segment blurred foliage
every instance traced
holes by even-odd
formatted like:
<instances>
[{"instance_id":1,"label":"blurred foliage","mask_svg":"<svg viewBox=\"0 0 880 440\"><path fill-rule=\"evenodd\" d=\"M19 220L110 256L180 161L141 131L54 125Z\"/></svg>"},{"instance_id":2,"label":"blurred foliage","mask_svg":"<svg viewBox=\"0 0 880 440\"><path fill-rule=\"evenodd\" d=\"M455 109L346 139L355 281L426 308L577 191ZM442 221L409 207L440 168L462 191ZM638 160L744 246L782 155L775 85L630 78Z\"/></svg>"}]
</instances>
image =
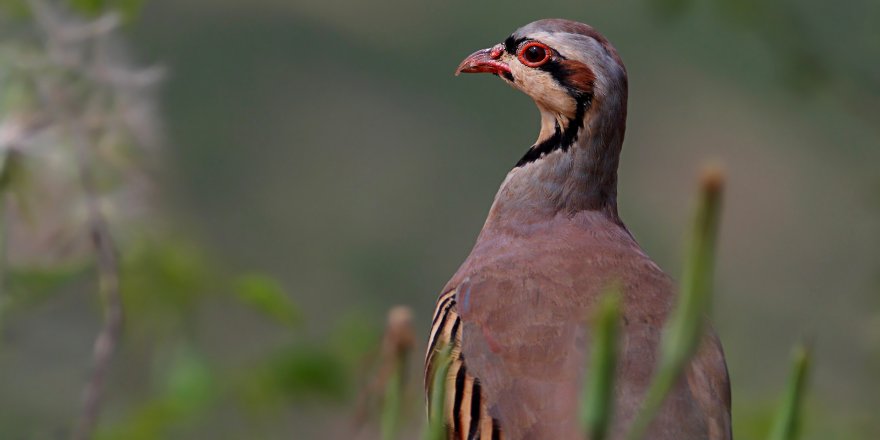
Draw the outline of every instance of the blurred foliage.
<instances>
[{"instance_id":1,"label":"blurred foliage","mask_svg":"<svg viewBox=\"0 0 880 440\"><path fill-rule=\"evenodd\" d=\"M330 398L338 400L352 393L351 380L345 368L334 352L325 347L312 344L295 344L270 357L262 366L257 368L255 374L247 379L245 386L246 394L250 403L254 405L262 405L267 403L278 404L286 403L290 399L303 402L316 398Z\"/></svg>"},{"instance_id":2,"label":"blurred foliage","mask_svg":"<svg viewBox=\"0 0 880 440\"><path fill-rule=\"evenodd\" d=\"M124 270L123 289L128 316L128 339L144 338L172 347L173 356L159 372L164 377L156 386L155 396L134 408L123 419L100 434L99 438L162 438L169 429L192 421L224 403L234 403L248 414L267 416L291 404L308 404L315 401L338 402L350 396L362 363L377 344L377 332L361 325L356 317L344 318L328 343L317 344L302 336L300 324L304 318L278 280L259 273L236 275L223 270L194 244L182 238L143 241L130 249ZM249 310L262 319L280 324L291 333L288 342L249 362L247 368L226 371L206 360L195 344L192 321L204 305L227 297L244 310ZM160 346L153 349L158 352L165 350Z\"/></svg>"},{"instance_id":3,"label":"blurred foliage","mask_svg":"<svg viewBox=\"0 0 880 440\"><path fill-rule=\"evenodd\" d=\"M0 85L3 91L0 118L0 202L8 211L0 210L6 260L0 274L0 318L29 314L73 291L90 292L95 288L94 271L116 269L96 267L96 260L85 247L72 255L65 249L68 241L52 239L32 258L26 258L33 235L55 236L45 220L55 216L53 227L86 243L95 230L82 226L83 207L92 204L113 231L113 244L121 257L118 273L125 316L123 355L144 359L155 378L138 387L140 398L114 410L98 427L97 439L152 439L178 435L210 413L231 404L250 414L293 404L308 404L315 397L337 402L349 396L365 358L377 343L376 331L359 323L358 317L340 318L340 325L328 338L329 343L317 344L301 332L304 316L280 281L257 271L241 274L224 269L221 260L211 257L201 245L165 226L170 217L143 203L129 185L149 186L147 169L154 165L149 140L160 138L155 125L141 123L153 117L150 92L139 88L142 81L151 82L150 72L133 70L121 57L113 10L135 14L140 1L73 1L65 9L48 2L4 2L12 10L24 7L30 13L20 17L37 22L38 37L30 33L5 41L0 51ZM231 369L214 363L199 340L199 318L207 308L219 305L247 311L256 319L280 324L286 336L280 343L248 361L246 369ZM42 187L63 194L72 207L66 212L40 198ZM96 177L93 188L77 178L85 174ZM99 400L124 398L111 390ZM53 174L56 164L66 167L64 172ZM6 235L10 232L30 234L22 238ZM72 11L95 17L90 22ZM0 426L0 438L12 432ZM14 193L16 204L5 196ZM87 222L100 221L88 216Z\"/></svg>"},{"instance_id":4,"label":"blurred foliage","mask_svg":"<svg viewBox=\"0 0 880 440\"><path fill-rule=\"evenodd\" d=\"M11 269L7 274L5 292L9 297L13 305L25 307L46 299L46 297L58 292L62 287L76 282L91 273L92 269L91 265L82 263L48 268L31 268Z\"/></svg>"},{"instance_id":5,"label":"blurred foliage","mask_svg":"<svg viewBox=\"0 0 880 440\"><path fill-rule=\"evenodd\" d=\"M874 100L880 98L880 79L876 75L876 67L869 64L860 65L855 69L848 63L842 65L836 60L841 54L824 52L820 39L828 37L820 25L807 19L797 3L784 0L712 0L708 2L698 2L691 0L648 0L652 7L665 19L678 19L688 12L695 13L698 7L708 4L720 22L737 30L757 36L768 46L782 66L785 75L781 77L781 84L786 85L801 93L815 92L817 87L840 86L842 81L854 80L864 88L866 93L855 98ZM852 2L840 6L856 12L870 15L876 13L868 2ZM868 46L874 55L880 53L880 48Z\"/></svg>"},{"instance_id":6,"label":"blurred foliage","mask_svg":"<svg viewBox=\"0 0 880 440\"><path fill-rule=\"evenodd\" d=\"M144 440L168 437L170 428L183 423L205 411L217 398L219 385L206 361L186 347L182 347L176 354L169 367L164 383L158 385L156 395L130 412L120 423L98 432L96 439L119 439Z\"/></svg>"},{"instance_id":7,"label":"blurred foliage","mask_svg":"<svg viewBox=\"0 0 880 440\"><path fill-rule=\"evenodd\" d=\"M139 320L130 324L136 326L149 326L151 322L165 321L159 317L169 318L175 317L175 321L184 321L201 299L213 289L222 286L221 281L214 278L216 274L205 257L195 245L182 240L145 240L131 246L124 255L123 266L122 290L126 306L138 312L133 318ZM160 329L145 329L150 334Z\"/></svg>"},{"instance_id":8,"label":"blurred foliage","mask_svg":"<svg viewBox=\"0 0 880 440\"><path fill-rule=\"evenodd\" d=\"M135 19L146 1L142 0L64 0L64 4L72 10L87 16L97 16L112 11L118 12L128 19ZM29 15L31 11L28 0L0 0L0 9L19 17L25 17Z\"/></svg>"},{"instance_id":9,"label":"blurred foliage","mask_svg":"<svg viewBox=\"0 0 880 440\"><path fill-rule=\"evenodd\" d=\"M69 6L73 9L89 15L98 15L110 11L118 11L129 17L133 17L139 12L143 5L144 0L67 0Z\"/></svg>"},{"instance_id":10,"label":"blurred foliage","mask_svg":"<svg viewBox=\"0 0 880 440\"><path fill-rule=\"evenodd\" d=\"M285 325L294 325L300 322L302 318L300 312L291 301L277 281L266 276L255 274L239 276L235 283L237 296L243 303L250 306L267 317Z\"/></svg>"}]
</instances>

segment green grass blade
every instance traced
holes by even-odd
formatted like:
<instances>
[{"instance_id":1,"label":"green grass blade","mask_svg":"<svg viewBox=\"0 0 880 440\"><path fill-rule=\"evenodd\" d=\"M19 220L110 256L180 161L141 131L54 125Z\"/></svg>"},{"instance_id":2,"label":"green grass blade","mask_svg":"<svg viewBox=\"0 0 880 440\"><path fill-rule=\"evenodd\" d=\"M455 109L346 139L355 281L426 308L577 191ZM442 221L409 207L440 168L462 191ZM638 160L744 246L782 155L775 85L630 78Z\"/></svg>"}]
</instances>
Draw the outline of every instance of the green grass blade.
<instances>
[{"instance_id":1,"label":"green grass blade","mask_svg":"<svg viewBox=\"0 0 880 440\"><path fill-rule=\"evenodd\" d=\"M803 345L799 345L794 351L793 358L792 370L788 380L786 392L781 406L774 422L773 428L769 437L770 440L796 440L799 436L800 419L806 384L811 358L810 350Z\"/></svg>"},{"instance_id":2,"label":"green grass blade","mask_svg":"<svg viewBox=\"0 0 880 440\"><path fill-rule=\"evenodd\" d=\"M392 440L396 439L399 430L403 384L403 362L398 362L388 380L386 385L382 408L381 421L381 440Z\"/></svg>"},{"instance_id":3,"label":"green grass blade","mask_svg":"<svg viewBox=\"0 0 880 440\"><path fill-rule=\"evenodd\" d=\"M618 289L612 289L601 298L598 313L595 319L591 364L583 391L581 420L582 426L587 438L591 440L605 440L611 419L613 407L613 389L615 369L617 361L617 345L619 333L620 309L620 297Z\"/></svg>"},{"instance_id":4,"label":"green grass blade","mask_svg":"<svg viewBox=\"0 0 880 440\"><path fill-rule=\"evenodd\" d=\"M712 275L714 267L715 246L719 221L723 183L723 177L720 171L713 168L705 171L701 181L700 195L694 223L689 243L677 306L673 311L665 327L661 343L659 363L641 410L633 424L628 436L628 440L641 440L668 393L676 383L682 371L698 347L702 336L703 322L710 309Z\"/></svg>"},{"instance_id":5,"label":"green grass blade","mask_svg":"<svg viewBox=\"0 0 880 440\"><path fill-rule=\"evenodd\" d=\"M428 427L423 437L426 440L447 440L447 435L446 426L443 413L446 399L446 380L451 363L451 345L446 345L439 350L435 355L433 364L435 365L432 379L429 406L429 420Z\"/></svg>"},{"instance_id":6,"label":"green grass blade","mask_svg":"<svg viewBox=\"0 0 880 440\"><path fill-rule=\"evenodd\" d=\"M412 312L408 307L396 306L389 311L383 347L385 353L387 373L380 419L381 440L393 440L397 438L400 430L401 415L404 389L404 379L408 357L414 343L414 336L412 328Z\"/></svg>"}]
</instances>

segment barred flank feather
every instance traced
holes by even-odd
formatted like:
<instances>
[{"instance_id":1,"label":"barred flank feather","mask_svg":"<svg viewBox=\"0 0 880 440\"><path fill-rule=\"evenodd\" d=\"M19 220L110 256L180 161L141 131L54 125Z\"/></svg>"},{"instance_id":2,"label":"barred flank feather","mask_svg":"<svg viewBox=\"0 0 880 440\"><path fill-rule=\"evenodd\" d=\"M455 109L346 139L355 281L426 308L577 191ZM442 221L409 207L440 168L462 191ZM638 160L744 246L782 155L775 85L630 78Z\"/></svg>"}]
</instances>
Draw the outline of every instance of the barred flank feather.
<instances>
[{"instance_id":1,"label":"barred flank feather","mask_svg":"<svg viewBox=\"0 0 880 440\"><path fill-rule=\"evenodd\" d=\"M468 373L461 351L461 322L455 306L457 290L453 289L441 295L434 313L426 358L425 384L429 402L429 414L431 414L430 404L435 371L440 370L435 363L440 361L438 354L441 349L447 345L451 347L448 369L445 382L444 422L448 428L448 440L499 440L503 438L498 422L489 416L485 397L482 392L479 380Z\"/></svg>"}]
</instances>

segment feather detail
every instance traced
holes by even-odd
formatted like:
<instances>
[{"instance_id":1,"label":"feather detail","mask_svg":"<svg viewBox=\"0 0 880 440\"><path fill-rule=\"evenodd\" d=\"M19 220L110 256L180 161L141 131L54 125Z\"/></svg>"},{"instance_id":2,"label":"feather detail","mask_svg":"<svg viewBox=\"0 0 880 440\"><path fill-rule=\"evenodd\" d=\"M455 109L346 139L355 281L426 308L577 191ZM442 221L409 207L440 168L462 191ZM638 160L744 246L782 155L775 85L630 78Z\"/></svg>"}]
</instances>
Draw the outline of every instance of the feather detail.
<instances>
[{"instance_id":1,"label":"feather detail","mask_svg":"<svg viewBox=\"0 0 880 440\"><path fill-rule=\"evenodd\" d=\"M468 373L461 350L461 320L457 310L457 289L452 289L439 296L432 321L431 335L426 355L425 382L429 403L431 391L430 386L433 381L433 375L436 370L435 355L447 345L452 346L449 370L445 381L446 395L444 414L449 440L488 440L503 439L498 421L489 416L487 400L483 394L479 379Z\"/></svg>"}]
</instances>

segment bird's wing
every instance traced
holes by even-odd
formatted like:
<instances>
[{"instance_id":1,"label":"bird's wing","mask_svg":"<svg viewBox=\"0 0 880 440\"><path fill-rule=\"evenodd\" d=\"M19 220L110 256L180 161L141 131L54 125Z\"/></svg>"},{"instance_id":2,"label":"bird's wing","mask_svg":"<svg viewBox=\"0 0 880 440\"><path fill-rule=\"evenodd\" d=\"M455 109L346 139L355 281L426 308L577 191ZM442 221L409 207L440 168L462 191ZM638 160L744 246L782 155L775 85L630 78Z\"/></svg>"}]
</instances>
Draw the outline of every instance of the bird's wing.
<instances>
[{"instance_id":1,"label":"bird's wing","mask_svg":"<svg viewBox=\"0 0 880 440\"><path fill-rule=\"evenodd\" d=\"M689 369L686 373L686 381L691 394L702 412L710 440L732 440L732 430L730 417L731 411L731 393L728 372L721 344L713 330L709 329L698 352L694 357Z\"/></svg>"},{"instance_id":2,"label":"bird's wing","mask_svg":"<svg viewBox=\"0 0 880 440\"><path fill-rule=\"evenodd\" d=\"M460 320L461 356L468 365L468 371L481 382L488 415L500 424L500 431L511 439L577 439L577 409L580 393L577 385L584 370L587 316L580 313L585 307L564 293L567 288L547 274L534 273L515 275L503 271L492 276L465 280L457 289L456 297Z\"/></svg>"},{"instance_id":3,"label":"bird's wing","mask_svg":"<svg viewBox=\"0 0 880 440\"><path fill-rule=\"evenodd\" d=\"M425 384L430 406L435 373L439 367L438 354L447 347L451 348L448 371L445 383L444 421L448 428L448 438L466 440L498 440L502 439L498 420L489 416L487 402L479 380L468 372L464 357L461 352L462 325L457 306L457 289L452 289L441 294L434 312L426 359L425 376Z\"/></svg>"}]
</instances>

